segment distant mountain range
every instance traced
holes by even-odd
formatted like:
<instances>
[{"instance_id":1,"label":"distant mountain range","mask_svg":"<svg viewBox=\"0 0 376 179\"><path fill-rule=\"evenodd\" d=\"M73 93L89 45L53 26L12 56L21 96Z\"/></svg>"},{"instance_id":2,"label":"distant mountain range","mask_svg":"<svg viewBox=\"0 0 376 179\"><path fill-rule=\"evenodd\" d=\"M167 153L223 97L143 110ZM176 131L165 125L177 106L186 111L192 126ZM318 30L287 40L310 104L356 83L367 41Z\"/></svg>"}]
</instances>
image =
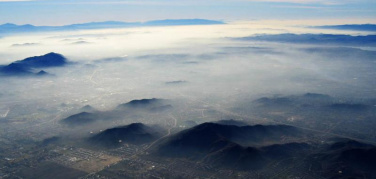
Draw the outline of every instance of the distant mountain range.
<instances>
[{"instance_id":1,"label":"distant mountain range","mask_svg":"<svg viewBox=\"0 0 376 179\"><path fill-rule=\"evenodd\" d=\"M43 70L40 70L40 69L44 68L55 67L60 67L66 65L68 62L65 57L60 54L54 53L53 52L40 56L36 56L27 58L23 60L16 61L8 65L6 65L0 66L0 75L5 76L44 76L49 74ZM32 71L38 70L38 68L40 71L36 73Z\"/></svg>"},{"instance_id":2,"label":"distant mountain range","mask_svg":"<svg viewBox=\"0 0 376 179\"><path fill-rule=\"evenodd\" d=\"M306 109L311 110L315 109L315 111L327 112L334 113L346 113L346 114L350 113L361 114L361 113L365 114L370 111L375 111L372 101L367 102L363 101L364 104L358 102L344 101L339 102L339 100L328 95L311 93L307 93L300 96L295 96L273 97L272 98L266 97L260 98L254 101L257 106L262 108L266 108L270 110L277 109L286 111L289 109L298 108L298 111L303 111Z\"/></svg>"},{"instance_id":3,"label":"distant mountain range","mask_svg":"<svg viewBox=\"0 0 376 179\"><path fill-rule=\"evenodd\" d=\"M8 23L0 25L0 34L26 33L31 32L59 31L81 30L88 29L92 29L115 28L137 27L156 26L168 26L191 25L208 25L221 24L225 24L224 22L220 21L209 20L203 19L169 19L165 20L161 20L142 22L125 22L115 21L95 22L78 24L74 24L61 26L36 26L28 24L24 25L19 25Z\"/></svg>"},{"instance_id":4,"label":"distant mountain range","mask_svg":"<svg viewBox=\"0 0 376 179\"><path fill-rule=\"evenodd\" d=\"M316 28L329 29L344 30L361 31L372 31L370 32L376 31L376 24L347 24L343 25L335 25L317 26L313 27Z\"/></svg>"},{"instance_id":5,"label":"distant mountain range","mask_svg":"<svg viewBox=\"0 0 376 179\"><path fill-rule=\"evenodd\" d=\"M250 36L248 37L235 38L238 40L249 41L268 41L272 42L291 43L314 44L331 44L352 45L356 45L365 46L367 45L372 46L376 45L376 35L354 36L348 35L326 34L292 34L288 33L286 34L261 35Z\"/></svg>"}]
</instances>

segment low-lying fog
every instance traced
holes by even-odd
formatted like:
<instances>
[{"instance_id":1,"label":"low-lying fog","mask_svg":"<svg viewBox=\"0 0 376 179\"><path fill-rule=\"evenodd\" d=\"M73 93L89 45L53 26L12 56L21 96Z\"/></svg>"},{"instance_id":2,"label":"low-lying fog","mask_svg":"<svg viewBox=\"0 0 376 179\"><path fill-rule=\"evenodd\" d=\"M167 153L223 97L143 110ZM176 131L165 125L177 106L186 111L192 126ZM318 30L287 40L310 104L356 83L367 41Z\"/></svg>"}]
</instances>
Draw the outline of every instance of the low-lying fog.
<instances>
[{"instance_id":1,"label":"low-lying fog","mask_svg":"<svg viewBox=\"0 0 376 179\"><path fill-rule=\"evenodd\" d=\"M242 103L266 96L281 95L298 95L306 93L315 93L326 94L343 99L362 99L375 98L376 52L374 47L333 44L306 44L269 42L265 41L239 40L238 38L261 34L295 33L300 34L310 33L368 35L367 32L326 30L296 26L290 26L288 22L273 24L269 22L253 21L255 22L236 22L224 25L156 27L95 30L68 32L53 32L0 37L0 63L5 65L32 56L39 56L51 52L62 54L72 63L64 67L44 69L53 76L46 77L0 77L0 112L3 119L10 115L15 117L11 119L12 123L34 121L38 126L44 125L36 121L59 120L72 114L75 109L90 105L100 110L110 110L118 105L135 99L156 98L179 100L183 105L188 102L190 106L213 106L225 109L230 109Z\"/></svg>"}]
</instances>

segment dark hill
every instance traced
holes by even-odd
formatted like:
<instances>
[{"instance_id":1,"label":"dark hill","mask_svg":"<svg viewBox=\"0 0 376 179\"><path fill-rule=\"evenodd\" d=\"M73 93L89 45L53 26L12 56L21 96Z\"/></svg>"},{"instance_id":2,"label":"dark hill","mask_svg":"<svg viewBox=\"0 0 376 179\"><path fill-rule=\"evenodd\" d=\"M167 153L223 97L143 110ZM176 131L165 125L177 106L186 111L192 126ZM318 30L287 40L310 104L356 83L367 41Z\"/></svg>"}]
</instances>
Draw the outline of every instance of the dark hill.
<instances>
[{"instance_id":1,"label":"dark hill","mask_svg":"<svg viewBox=\"0 0 376 179\"><path fill-rule=\"evenodd\" d=\"M98 114L86 112L82 112L68 117L62 120L61 122L64 124L66 124L72 126L77 126L92 123L98 120L99 117L100 119L100 115Z\"/></svg>"},{"instance_id":2,"label":"dark hill","mask_svg":"<svg viewBox=\"0 0 376 179\"><path fill-rule=\"evenodd\" d=\"M315 161L320 164L318 170L324 173L325 176L329 178L340 178L344 176L348 178L376 178L376 147L372 145L358 142L351 140L347 140L334 143L324 150L312 156L311 161ZM342 171L342 174L338 174L338 171Z\"/></svg>"},{"instance_id":3,"label":"dark hill","mask_svg":"<svg viewBox=\"0 0 376 179\"><path fill-rule=\"evenodd\" d=\"M187 148L191 147L196 148L202 148L199 150L210 150L211 145L219 141L228 141L240 144L245 146L250 145L262 145L266 142L268 143L272 142L276 142L280 141L282 136L290 136L294 137L303 135L303 132L296 128L291 126L281 125L275 125L265 126L261 125L249 126L242 126L226 125L211 123L204 123L181 132L173 136L166 142L166 146L176 147L181 148Z\"/></svg>"},{"instance_id":4,"label":"dark hill","mask_svg":"<svg viewBox=\"0 0 376 179\"><path fill-rule=\"evenodd\" d=\"M260 98L256 100L255 99L256 104L262 107L275 108L281 108L281 109L294 107L313 106L320 106L327 105L332 103L333 99L331 96L323 94L313 93L306 93L306 94L294 96L273 97L269 98L267 97Z\"/></svg>"},{"instance_id":5,"label":"dark hill","mask_svg":"<svg viewBox=\"0 0 376 179\"><path fill-rule=\"evenodd\" d=\"M121 145L123 143L128 143L138 145L146 143L149 143L155 140L159 137L161 136L161 134L158 130L140 123L135 123L128 125L114 128L108 129L93 136L88 139L89 142L94 145L109 148L117 147Z\"/></svg>"},{"instance_id":6,"label":"dark hill","mask_svg":"<svg viewBox=\"0 0 376 179\"><path fill-rule=\"evenodd\" d=\"M158 155L162 157L183 158L198 161L203 161L215 167L220 167L244 170L249 170L262 168L268 161L285 157L289 157L297 151L305 150L309 147L308 144L281 144L277 146L265 147L258 148L254 146L244 147L238 143L261 144L265 142L279 141L281 136L286 135L297 136L302 135L300 131L293 127L280 125L270 126L264 126L260 125L252 126L244 126L242 127L230 125L224 125L212 123L205 123L178 133L166 139L158 144L154 151ZM281 152L274 154L274 151L281 149Z\"/></svg>"},{"instance_id":7,"label":"dark hill","mask_svg":"<svg viewBox=\"0 0 376 179\"><path fill-rule=\"evenodd\" d=\"M364 31L376 31L376 25L374 24L345 24L343 25L336 25L318 26L314 27L317 28L330 29L345 30Z\"/></svg>"},{"instance_id":8,"label":"dark hill","mask_svg":"<svg viewBox=\"0 0 376 179\"><path fill-rule=\"evenodd\" d=\"M215 121L215 123L223 125L227 125L242 126L247 126L248 124L242 121L230 119L229 120L225 120Z\"/></svg>"},{"instance_id":9,"label":"dark hill","mask_svg":"<svg viewBox=\"0 0 376 179\"><path fill-rule=\"evenodd\" d=\"M23 33L28 32L26 33L36 32L59 31L76 30L93 29L116 28L138 27L157 26L166 26L189 25L206 25L221 24L225 24L224 22L220 21L209 20L203 19L168 19L164 20L159 20L143 22L123 22L115 21L93 22L79 24L75 24L60 26L35 26L28 24L22 25L18 25L9 23L0 25L0 34L6 34Z\"/></svg>"},{"instance_id":10,"label":"dark hill","mask_svg":"<svg viewBox=\"0 0 376 179\"><path fill-rule=\"evenodd\" d=\"M173 107L172 105L167 103L169 101L164 99L150 98L152 99L145 99L133 100L129 102L118 105L119 106L115 109L120 111L129 110L136 111L141 110L139 111L158 112L163 112L172 109Z\"/></svg>"},{"instance_id":11,"label":"dark hill","mask_svg":"<svg viewBox=\"0 0 376 179\"><path fill-rule=\"evenodd\" d=\"M278 161L286 159L293 157L298 157L302 156L312 147L308 144L304 143L294 143L278 144L259 148L253 147L244 147L235 143L230 143L225 146L219 150L213 151L206 155L202 160L203 161L215 167L224 168L234 169L239 170L255 170L264 168L269 163L273 161Z\"/></svg>"},{"instance_id":12,"label":"dark hill","mask_svg":"<svg viewBox=\"0 0 376 179\"><path fill-rule=\"evenodd\" d=\"M264 153L267 156L274 159L279 159L288 157L292 157L292 156L296 157L300 154L304 155L305 154L301 152L303 152L311 148L312 148L312 146L306 143L299 143L293 142L295 143L280 144L276 144L268 146L262 147L261 149Z\"/></svg>"},{"instance_id":13,"label":"dark hill","mask_svg":"<svg viewBox=\"0 0 376 179\"><path fill-rule=\"evenodd\" d=\"M42 70L37 73L35 74L38 76L44 76L49 75L46 71Z\"/></svg>"},{"instance_id":14,"label":"dark hill","mask_svg":"<svg viewBox=\"0 0 376 179\"><path fill-rule=\"evenodd\" d=\"M67 124L73 126L82 126L88 124L95 123L93 122L107 121L111 122L118 121L122 120L126 118L131 118L137 116L141 116L146 114L146 112L152 112L152 113L165 111L173 107L172 106L164 102L168 100L165 100L153 98L152 99L148 99L134 100L127 103L122 104L112 110L104 111L99 111L95 109L90 106L86 106L80 109L80 113L72 115L60 121L64 124Z\"/></svg>"},{"instance_id":15,"label":"dark hill","mask_svg":"<svg viewBox=\"0 0 376 179\"><path fill-rule=\"evenodd\" d=\"M163 101L162 99L152 98L151 99L147 99L133 100L127 103L121 104L117 107L121 109L122 108L128 107L129 108L152 108L161 105Z\"/></svg>"},{"instance_id":16,"label":"dark hill","mask_svg":"<svg viewBox=\"0 0 376 179\"><path fill-rule=\"evenodd\" d=\"M218 21L209 20L203 19L168 19L164 20L158 20L145 22L144 25L153 26L166 26L183 25L204 25L221 24L225 24L224 22Z\"/></svg>"},{"instance_id":17,"label":"dark hill","mask_svg":"<svg viewBox=\"0 0 376 179\"><path fill-rule=\"evenodd\" d=\"M367 144L352 140L343 140L345 141L336 142L331 145L330 144L329 150L340 150L352 148L366 148L373 147L373 145Z\"/></svg>"},{"instance_id":18,"label":"dark hill","mask_svg":"<svg viewBox=\"0 0 376 179\"><path fill-rule=\"evenodd\" d=\"M251 170L260 169L264 167L268 160L259 149L252 147L243 147L237 144L228 144L228 145L219 150L213 152L206 156L203 161L210 164L215 167L224 168L228 168L242 170Z\"/></svg>"},{"instance_id":19,"label":"dark hill","mask_svg":"<svg viewBox=\"0 0 376 179\"><path fill-rule=\"evenodd\" d=\"M10 64L5 66L1 66L0 68L0 72L2 75L11 76L21 76L30 75L34 74L30 71L30 68L26 67L21 64L13 63Z\"/></svg>"},{"instance_id":20,"label":"dark hill","mask_svg":"<svg viewBox=\"0 0 376 179\"><path fill-rule=\"evenodd\" d=\"M23 60L14 62L15 63L23 65L25 67L32 68L51 67L58 67L63 66L67 64L67 61L65 57L60 54L59 54L53 52L40 56L36 56L27 58Z\"/></svg>"},{"instance_id":21,"label":"dark hill","mask_svg":"<svg viewBox=\"0 0 376 179\"><path fill-rule=\"evenodd\" d=\"M67 64L67 61L65 57L59 54L51 52L45 55L41 56L30 57L23 60L17 61L14 62L8 65L2 66L0 68L0 74L7 76L24 76L28 75L41 76L45 76L49 74L43 70L41 70L37 73L32 73L33 69L38 68L59 67L63 66Z\"/></svg>"},{"instance_id":22,"label":"dark hill","mask_svg":"<svg viewBox=\"0 0 376 179\"><path fill-rule=\"evenodd\" d=\"M373 46L375 45L376 35L354 36L350 35L334 34L290 34L275 34L259 35L247 37L241 37L235 39L246 41L266 41L273 42L301 44L340 44L344 46L355 45L360 45L362 46L367 45Z\"/></svg>"}]
</instances>

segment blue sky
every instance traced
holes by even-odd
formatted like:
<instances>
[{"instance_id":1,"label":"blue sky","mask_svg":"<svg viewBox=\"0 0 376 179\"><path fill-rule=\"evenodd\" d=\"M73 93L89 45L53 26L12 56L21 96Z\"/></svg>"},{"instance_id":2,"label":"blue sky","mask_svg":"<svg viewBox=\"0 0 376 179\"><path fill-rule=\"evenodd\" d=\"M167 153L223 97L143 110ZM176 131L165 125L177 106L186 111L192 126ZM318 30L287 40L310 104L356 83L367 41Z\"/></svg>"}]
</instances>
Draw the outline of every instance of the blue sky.
<instances>
[{"instance_id":1,"label":"blue sky","mask_svg":"<svg viewBox=\"0 0 376 179\"><path fill-rule=\"evenodd\" d=\"M305 19L376 19L376 1L372 0L174 0L110 0L31 0L27 1L17 0L0 0L0 24L9 22L19 24L54 25L58 25L96 21L105 21L109 20L126 21L143 21L159 19L203 18L208 19L233 21L231 20L278 19L296 19L300 20Z\"/></svg>"}]
</instances>

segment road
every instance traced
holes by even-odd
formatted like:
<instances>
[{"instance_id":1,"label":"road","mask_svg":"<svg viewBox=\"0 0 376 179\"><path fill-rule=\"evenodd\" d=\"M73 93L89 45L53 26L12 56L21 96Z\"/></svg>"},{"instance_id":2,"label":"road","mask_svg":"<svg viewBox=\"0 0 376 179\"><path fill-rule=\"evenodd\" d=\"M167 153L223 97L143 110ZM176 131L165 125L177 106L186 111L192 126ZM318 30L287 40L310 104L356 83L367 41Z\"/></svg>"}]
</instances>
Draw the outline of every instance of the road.
<instances>
[{"instance_id":1,"label":"road","mask_svg":"<svg viewBox=\"0 0 376 179\"><path fill-rule=\"evenodd\" d=\"M174 123L168 130L168 133L160 138L156 140L147 147L144 151L147 151L149 149L155 144L161 140L171 135L171 130L176 127L177 123L177 119L171 114L168 115L172 118L170 119L173 119Z\"/></svg>"}]
</instances>

